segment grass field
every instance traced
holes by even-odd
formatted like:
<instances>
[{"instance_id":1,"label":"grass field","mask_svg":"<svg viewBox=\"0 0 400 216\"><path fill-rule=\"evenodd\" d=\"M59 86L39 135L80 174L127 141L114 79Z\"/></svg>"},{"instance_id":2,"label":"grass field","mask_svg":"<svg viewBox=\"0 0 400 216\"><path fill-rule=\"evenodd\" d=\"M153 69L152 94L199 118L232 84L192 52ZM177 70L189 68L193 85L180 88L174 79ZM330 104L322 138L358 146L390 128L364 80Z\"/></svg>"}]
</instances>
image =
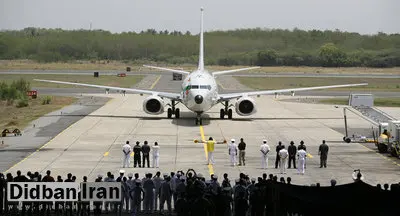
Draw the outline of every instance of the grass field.
<instances>
[{"instance_id":1,"label":"grass field","mask_svg":"<svg viewBox=\"0 0 400 216\"><path fill-rule=\"evenodd\" d=\"M40 63L29 60L0 60L0 70L48 70L94 70L101 71L114 70L125 71L127 66L129 66L133 72L140 71L147 71L152 70L141 66L144 64L156 65L156 63L143 62L143 64L139 62L103 61L97 61L93 62L89 61L76 61L65 63ZM342 68L305 67L283 67L263 67L262 68L249 71L250 72L263 72L267 73L271 72L287 72L310 73L344 73L348 74L367 73L381 73L400 74L400 68L362 68L358 67ZM197 68L197 65L172 65L160 64L158 66L174 68L178 68L191 71ZM231 67L217 66L206 66L207 69L211 71L227 70L237 68L249 67L247 66L235 66Z\"/></svg>"},{"instance_id":2,"label":"grass field","mask_svg":"<svg viewBox=\"0 0 400 216\"><path fill-rule=\"evenodd\" d=\"M23 78L31 83L31 87L38 87L61 88L72 88L77 86L69 85L65 85L52 83L38 82L32 79L43 79L63 81L76 82L94 84L111 86L122 87L131 87L143 79L144 76L128 76L124 77L110 76L99 76L98 78L88 75L62 75L40 74L37 75L33 74L16 75L6 74L0 74L0 81L5 81L6 83L10 83L14 80L19 80L17 79Z\"/></svg>"},{"instance_id":3,"label":"grass field","mask_svg":"<svg viewBox=\"0 0 400 216\"><path fill-rule=\"evenodd\" d=\"M32 121L46 114L56 110L60 109L65 106L69 105L73 103L78 99L70 97L55 96L51 96L52 98L51 103L46 105L42 105L41 96L36 99L29 99L29 107L17 108L16 109L15 105L7 105L5 101L0 101L0 127L1 131L6 128L14 130L13 129L17 128L21 130L25 127Z\"/></svg>"},{"instance_id":4,"label":"grass field","mask_svg":"<svg viewBox=\"0 0 400 216\"><path fill-rule=\"evenodd\" d=\"M348 88L339 88L323 90L324 91L348 91L350 90L360 92L382 91L400 92L400 79L391 79L383 78L379 79L373 78L310 78L288 77L270 77L272 78L266 77L234 77L242 84L254 89L259 90L279 89L290 88L298 88L316 86L335 85L340 84L363 83L368 83L368 86L364 86Z\"/></svg>"},{"instance_id":5,"label":"grass field","mask_svg":"<svg viewBox=\"0 0 400 216\"><path fill-rule=\"evenodd\" d=\"M374 100L374 104L375 106L394 107L400 107L400 97L398 98L375 98ZM330 99L322 99L318 101L319 103L328 104L343 105L347 105L348 103L348 98L332 98Z\"/></svg>"}]
</instances>

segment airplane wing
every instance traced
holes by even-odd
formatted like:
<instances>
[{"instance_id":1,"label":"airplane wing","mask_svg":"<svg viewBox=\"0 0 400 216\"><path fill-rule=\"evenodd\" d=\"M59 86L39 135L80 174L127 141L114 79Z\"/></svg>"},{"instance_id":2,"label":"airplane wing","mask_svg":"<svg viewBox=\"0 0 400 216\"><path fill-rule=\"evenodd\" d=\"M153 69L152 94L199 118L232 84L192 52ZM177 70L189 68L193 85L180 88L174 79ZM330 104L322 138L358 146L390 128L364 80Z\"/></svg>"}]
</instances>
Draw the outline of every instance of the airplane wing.
<instances>
[{"instance_id":1,"label":"airplane wing","mask_svg":"<svg viewBox=\"0 0 400 216\"><path fill-rule=\"evenodd\" d=\"M227 70L214 72L212 73L214 77L218 75L226 74L231 73L242 71L255 69L260 68L258 65L257 67L253 67L243 68L237 69Z\"/></svg>"},{"instance_id":2,"label":"airplane wing","mask_svg":"<svg viewBox=\"0 0 400 216\"><path fill-rule=\"evenodd\" d=\"M157 91L145 90L129 88L116 87L99 85L80 83L69 82L59 81L49 80L33 79L36 81L53 83L71 85L81 86L99 88L103 89L116 90L130 92L139 94L156 95L167 98L176 100L180 100L180 94L178 93L158 92Z\"/></svg>"},{"instance_id":3,"label":"airplane wing","mask_svg":"<svg viewBox=\"0 0 400 216\"><path fill-rule=\"evenodd\" d=\"M348 87L361 86L368 85L368 83L361 83L359 84L347 84L341 85L321 86L314 87L296 88L289 89L273 90L264 90L260 91L244 92L233 93L223 94L219 94L219 99L220 101L224 101L245 96L266 95L271 95L279 93L285 93L290 92L292 93L300 91L318 90L322 89L339 88L344 87Z\"/></svg>"},{"instance_id":4,"label":"airplane wing","mask_svg":"<svg viewBox=\"0 0 400 216\"><path fill-rule=\"evenodd\" d=\"M161 70L168 71L181 74L186 75L190 74L190 72L181 70L167 68L152 66L147 65L143 65L143 66L148 68L157 69Z\"/></svg>"}]
</instances>

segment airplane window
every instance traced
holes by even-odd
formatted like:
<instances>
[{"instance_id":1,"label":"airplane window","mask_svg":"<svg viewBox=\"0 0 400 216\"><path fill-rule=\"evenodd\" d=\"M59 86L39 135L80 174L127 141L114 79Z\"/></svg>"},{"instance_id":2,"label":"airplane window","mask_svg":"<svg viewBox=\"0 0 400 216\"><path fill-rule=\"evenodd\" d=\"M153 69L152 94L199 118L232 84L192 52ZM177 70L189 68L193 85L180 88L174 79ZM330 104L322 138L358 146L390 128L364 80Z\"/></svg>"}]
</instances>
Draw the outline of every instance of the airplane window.
<instances>
[{"instance_id":1,"label":"airplane window","mask_svg":"<svg viewBox=\"0 0 400 216\"><path fill-rule=\"evenodd\" d=\"M209 85L202 85L201 84L200 89L206 89L211 90L211 86Z\"/></svg>"},{"instance_id":2,"label":"airplane window","mask_svg":"<svg viewBox=\"0 0 400 216\"><path fill-rule=\"evenodd\" d=\"M191 88L194 89L199 89L199 85L192 85Z\"/></svg>"}]
</instances>

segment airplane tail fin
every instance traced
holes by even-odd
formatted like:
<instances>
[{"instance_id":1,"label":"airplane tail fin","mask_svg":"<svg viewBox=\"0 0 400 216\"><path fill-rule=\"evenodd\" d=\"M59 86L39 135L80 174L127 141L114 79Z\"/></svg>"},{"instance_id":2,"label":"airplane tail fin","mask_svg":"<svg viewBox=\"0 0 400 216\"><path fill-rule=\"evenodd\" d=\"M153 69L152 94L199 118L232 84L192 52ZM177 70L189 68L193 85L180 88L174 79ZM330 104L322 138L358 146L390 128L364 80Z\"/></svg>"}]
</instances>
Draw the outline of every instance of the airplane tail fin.
<instances>
[{"instance_id":1,"label":"airplane tail fin","mask_svg":"<svg viewBox=\"0 0 400 216\"><path fill-rule=\"evenodd\" d=\"M201 10L201 19L200 34L200 38L199 53L199 57L198 70L204 70L204 47L203 28L203 13L204 9L202 7Z\"/></svg>"}]
</instances>

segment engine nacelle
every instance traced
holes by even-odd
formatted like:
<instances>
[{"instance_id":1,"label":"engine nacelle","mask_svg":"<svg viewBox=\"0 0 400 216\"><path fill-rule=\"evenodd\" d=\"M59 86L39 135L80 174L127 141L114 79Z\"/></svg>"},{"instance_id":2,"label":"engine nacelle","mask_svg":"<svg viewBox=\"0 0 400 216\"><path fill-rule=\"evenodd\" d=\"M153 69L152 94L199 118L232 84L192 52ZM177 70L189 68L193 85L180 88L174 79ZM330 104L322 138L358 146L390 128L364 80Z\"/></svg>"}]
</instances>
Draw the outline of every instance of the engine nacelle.
<instances>
[{"instance_id":1,"label":"engine nacelle","mask_svg":"<svg viewBox=\"0 0 400 216\"><path fill-rule=\"evenodd\" d=\"M248 116L253 114L256 113L256 105L254 99L253 99L249 97L242 97L238 99L235 105L236 111L237 114L241 116Z\"/></svg>"},{"instance_id":2,"label":"engine nacelle","mask_svg":"<svg viewBox=\"0 0 400 216\"><path fill-rule=\"evenodd\" d=\"M164 112L164 106L165 106L164 102L162 98L158 96L150 96L146 98L143 103L143 110L148 114L156 115L161 114Z\"/></svg>"}]
</instances>

